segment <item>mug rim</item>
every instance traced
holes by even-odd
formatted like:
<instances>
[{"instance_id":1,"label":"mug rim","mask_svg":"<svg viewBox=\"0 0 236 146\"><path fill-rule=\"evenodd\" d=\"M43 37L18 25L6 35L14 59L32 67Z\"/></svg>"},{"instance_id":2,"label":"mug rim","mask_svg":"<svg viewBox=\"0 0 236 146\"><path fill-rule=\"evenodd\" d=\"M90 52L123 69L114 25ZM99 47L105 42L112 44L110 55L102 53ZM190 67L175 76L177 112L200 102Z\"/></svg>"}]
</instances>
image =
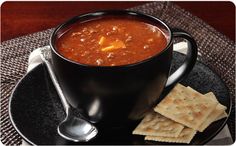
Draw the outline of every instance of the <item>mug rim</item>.
<instances>
[{"instance_id":1,"label":"mug rim","mask_svg":"<svg viewBox=\"0 0 236 146\"><path fill-rule=\"evenodd\" d=\"M159 56L172 47L169 46L171 46L173 37L172 32L169 26L164 22L158 18L151 15L138 12L129 10L122 10L116 9L114 10L102 10L86 13L73 17L72 18L57 26L51 35L50 38L49 44L52 51L58 56L62 59L76 65L78 65L82 67L93 68L123 68L137 66L141 64L143 64L150 61ZM166 31L167 29L169 34L169 39L167 44L165 48L160 52L159 52L152 56L143 60L129 64L120 65L114 66L100 66L85 64L77 62L76 62L65 57L58 52L55 45L56 35L61 29L66 28L66 27L79 21L80 19L85 18L87 17L87 21L88 20L92 18L101 16L105 16L107 15L112 15L116 16L120 15L121 16L130 16L139 18L145 20L151 20L151 22L153 22L152 26L156 22L160 23L161 25L165 27Z\"/></svg>"}]
</instances>

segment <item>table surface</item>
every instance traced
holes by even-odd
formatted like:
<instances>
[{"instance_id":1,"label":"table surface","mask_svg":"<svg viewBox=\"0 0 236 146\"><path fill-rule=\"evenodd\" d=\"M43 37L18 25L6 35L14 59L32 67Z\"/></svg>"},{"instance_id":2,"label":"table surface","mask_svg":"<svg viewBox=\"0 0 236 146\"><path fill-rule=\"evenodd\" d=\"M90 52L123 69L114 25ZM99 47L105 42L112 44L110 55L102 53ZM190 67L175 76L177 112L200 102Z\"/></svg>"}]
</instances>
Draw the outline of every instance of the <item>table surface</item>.
<instances>
[{"instance_id":1,"label":"table surface","mask_svg":"<svg viewBox=\"0 0 236 146\"><path fill-rule=\"evenodd\" d=\"M6 2L2 4L1 11L1 42L10 39L24 35L54 27L72 17L79 14L91 11L103 9L123 9L141 5L148 2L77 2L72 2ZM235 7L233 3L229 2L173 2L176 4L195 15L202 19L207 23L215 28L215 29L229 37L231 40L235 41Z\"/></svg>"}]
</instances>

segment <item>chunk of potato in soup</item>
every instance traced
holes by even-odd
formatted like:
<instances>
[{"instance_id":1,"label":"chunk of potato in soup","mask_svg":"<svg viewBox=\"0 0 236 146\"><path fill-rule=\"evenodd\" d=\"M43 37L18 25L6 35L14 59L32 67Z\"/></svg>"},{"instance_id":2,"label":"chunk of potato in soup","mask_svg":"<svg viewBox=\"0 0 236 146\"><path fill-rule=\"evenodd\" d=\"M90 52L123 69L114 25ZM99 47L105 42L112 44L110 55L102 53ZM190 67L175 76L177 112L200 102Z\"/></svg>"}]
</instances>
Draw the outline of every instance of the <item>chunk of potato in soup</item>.
<instances>
[{"instance_id":1,"label":"chunk of potato in soup","mask_svg":"<svg viewBox=\"0 0 236 146\"><path fill-rule=\"evenodd\" d=\"M156 26L134 19L114 17L115 18L103 18L95 20L84 22L74 26L68 31L58 38L56 42L56 46L59 53L66 58L82 64L97 66L117 66L130 64L142 61L151 57L157 54L163 50L167 45L167 36L161 29Z\"/></svg>"}]
</instances>

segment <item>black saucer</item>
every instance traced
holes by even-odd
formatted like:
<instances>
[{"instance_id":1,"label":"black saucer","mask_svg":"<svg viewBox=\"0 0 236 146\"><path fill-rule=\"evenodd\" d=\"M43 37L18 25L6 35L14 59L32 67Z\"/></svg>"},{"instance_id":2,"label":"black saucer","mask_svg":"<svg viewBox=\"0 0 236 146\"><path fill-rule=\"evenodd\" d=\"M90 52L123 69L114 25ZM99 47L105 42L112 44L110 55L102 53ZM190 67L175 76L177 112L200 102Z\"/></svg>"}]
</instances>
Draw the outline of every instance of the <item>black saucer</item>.
<instances>
[{"instance_id":1,"label":"black saucer","mask_svg":"<svg viewBox=\"0 0 236 146\"><path fill-rule=\"evenodd\" d=\"M144 141L144 136L140 136L132 135L131 133L137 123L130 125L119 125L116 127L99 127L99 134L95 139L87 143L73 143L64 139L57 134L57 125L64 119L65 115L62 106L52 83L50 79L45 66L42 63L22 78L15 88L10 99L9 110L11 120L15 128L25 140L31 144L38 145L53 145L58 144L62 145L69 144L124 144L128 145L139 144L173 144L171 143L164 143L148 141ZM215 73L202 63L197 62L194 68L187 78L180 82L186 86L190 86L203 94L212 91L217 97L220 103L221 103L227 107L227 113L229 113L231 109L231 101L227 89L222 81ZM212 124L202 133L197 133L191 142L191 144L204 144L213 138L218 133L219 133L226 123L227 119L225 118ZM184 55L174 52L173 69L177 68L181 63L183 61Z\"/></svg>"}]
</instances>

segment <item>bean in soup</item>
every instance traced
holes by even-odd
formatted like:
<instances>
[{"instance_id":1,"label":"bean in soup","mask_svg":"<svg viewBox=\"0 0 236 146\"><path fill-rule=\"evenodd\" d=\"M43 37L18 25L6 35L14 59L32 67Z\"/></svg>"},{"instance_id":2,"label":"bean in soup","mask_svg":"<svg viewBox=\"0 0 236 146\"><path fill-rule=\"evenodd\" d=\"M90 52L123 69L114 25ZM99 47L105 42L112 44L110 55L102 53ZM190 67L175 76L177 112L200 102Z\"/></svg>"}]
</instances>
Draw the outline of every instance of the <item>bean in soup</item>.
<instances>
[{"instance_id":1,"label":"bean in soup","mask_svg":"<svg viewBox=\"0 0 236 146\"><path fill-rule=\"evenodd\" d=\"M82 64L98 66L117 66L130 64L142 61L151 57L157 54L163 50L167 45L168 40L166 34L160 29L156 26L143 22L139 20L133 19L115 17L113 18L102 18L97 20L93 20L86 22L84 22L72 27L69 31L66 32L57 39L56 46L59 53L66 58Z\"/></svg>"}]
</instances>

